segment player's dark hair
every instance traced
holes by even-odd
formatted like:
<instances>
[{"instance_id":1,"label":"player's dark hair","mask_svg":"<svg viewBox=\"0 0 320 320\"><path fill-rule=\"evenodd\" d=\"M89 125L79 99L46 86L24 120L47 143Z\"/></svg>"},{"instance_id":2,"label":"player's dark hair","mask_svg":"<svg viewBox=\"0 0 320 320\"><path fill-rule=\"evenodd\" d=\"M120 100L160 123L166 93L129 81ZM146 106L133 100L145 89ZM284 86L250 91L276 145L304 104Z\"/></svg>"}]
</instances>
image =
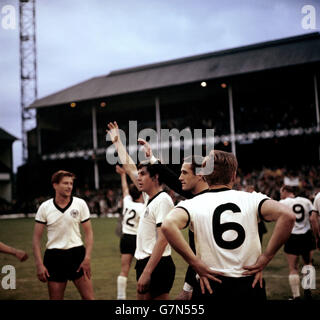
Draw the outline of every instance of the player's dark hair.
<instances>
[{"instance_id":1,"label":"player's dark hair","mask_svg":"<svg viewBox=\"0 0 320 320\"><path fill-rule=\"evenodd\" d=\"M160 168L161 164L152 164L147 160L145 161L143 161L138 164L137 167L138 170L144 167L146 167L146 169L148 172L151 178L156 176L157 174L158 176L158 182L160 186L163 182L163 181L161 178L160 172Z\"/></svg>"},{"instance_id":2,"label":"player's dark hair","mask_svg":"<svg viewBox=\"0 0 320 320\"><path fill-rule=\"evenodd\" d=\"M202 156L196 155L191 155L193 156L189 156L185 158L184 157L184 162L190 164L191 164L191 169L194 175L195 173L196 175L196 168L200 168L202 167L202 163L204 159Z\"/></svg>"},{"instance_id":3,"label":"player's dark hair","mask_svg":"<svg viewBox=\"0 0 320 320\"><path fill-rule=\"evenodd\" d=\"M128 188L129 188L129 193L132 198L134 201L139 199L142 193L142 192L138 190L136 186L132 183L133 184L130 184Z\"/></svg>"},{"instance_id":4,"label":"player's dark hair","mask_svg":"<svg viewBox=\"0 0 320 320\"><path fill-rule=\"evenodd\" d=\"M296 186L283 185L281 188L283 192L284 191L289 193L293 193L294 195L298 194L299 190L300 189Z\"/></svg>"},{"instance_id":5,"label":"player's dark hair","mask_svg":"<svg viewBox=\"0 0 320 320\"><path fill-rule=\"evenodd\" d=\"M56 183L57 185L62 179L62 178L66 177L70 177L74 180L76 178L75 174L72 173L67 171L61 170L60 170L56 172L52 175L51 182L52 184Z\"/></svg>"},{"instance_id":6,"label":"player's dark hair","mask_svg":"<svg viewBox=\"0 0 320 320\"><path fill-rule=\"evenodd\" d=\"M206 167L207 163L211 165L213 164L212 168L213 168L212 172L204 176L209 186L222 184L223 185L228 184L232 181L233 177L236 172L238 167L238 163L236 158L234 154L227 152L219 150L212 150L207 158L206 157L203 163L203 167Z\"/></svg>"}]
</instances>

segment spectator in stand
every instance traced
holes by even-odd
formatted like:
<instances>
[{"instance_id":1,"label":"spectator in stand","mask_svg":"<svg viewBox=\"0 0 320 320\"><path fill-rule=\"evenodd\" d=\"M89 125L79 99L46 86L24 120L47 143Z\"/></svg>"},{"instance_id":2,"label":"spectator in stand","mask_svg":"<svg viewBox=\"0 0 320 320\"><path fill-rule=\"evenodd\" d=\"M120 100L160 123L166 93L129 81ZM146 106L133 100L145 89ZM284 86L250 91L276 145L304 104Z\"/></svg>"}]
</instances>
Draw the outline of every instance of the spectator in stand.
<instances>
[{"instance_id":1,"label":"spectator in stand","mask_svg":"<svg viewBox=\"0 0 320 320\"><path fill-rule=\"evenodd\" d=\"M264 168L260 170L256 169L249 172L245 172L240 169L238 171L238 176L233 189L241 190L248 185L253 185L255 189L265 194L274 199L280 200L280 189L284 182L285 177L292 179L292 170L288 168ZM93 213L99 213L100 210L102 216L106 215L110 209L106 202L105 196L108 192L112 194L111 199L115 198L119 206L114 212L121 212L121 198L119 188L113 186L111 193L106 187L98 191L89 189L89 185L85 185L83 189L77 188L76 194L82 198L85 199ZM313 201L315 190L320 187L320 165L317 166L303 165L293 175L299 179L299 187L304 190L303 196ZM10 203L0 199L0 214L17 213L19 212L32 213L36 212L41 203L48 199L47 197L38 197L33 200L27 201L18 201Z\"/></svg>"},{"instance_id":2,"label":"spectator in stand","mask_svg":"<svg viewBox=\"0 0 320 320\"><path fill-rule=\"evenodd\" d=\"M118 212L119 208L117 198L115 193L112 189L108 189L106 193L106 198L107 212L113 214Z\"/></svg>"}]
</instances>

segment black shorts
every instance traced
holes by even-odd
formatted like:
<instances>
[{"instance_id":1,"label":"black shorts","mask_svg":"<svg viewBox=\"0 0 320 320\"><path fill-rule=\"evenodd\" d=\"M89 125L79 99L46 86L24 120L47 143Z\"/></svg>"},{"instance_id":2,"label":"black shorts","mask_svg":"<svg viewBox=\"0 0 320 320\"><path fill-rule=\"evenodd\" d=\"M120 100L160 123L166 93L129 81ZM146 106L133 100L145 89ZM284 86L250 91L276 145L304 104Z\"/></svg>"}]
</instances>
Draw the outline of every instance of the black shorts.
<instances>
[{"instance_id":1,"label":"black shorts","mask_svg":"<svg viewBox=\"0 0 320 320\"><path fill-rule=\"evenodd\" d=\"M154 270L151 275L151 280L148 293L149 292L152 298L154 298L162 294L169 293L173 285L175 276L175 266L171 256L167 256L161 258L158 264ZM148 263L149 257L141 260L137 260L135 268L136 270L136 277L137 281L138 281L147 263Z\"/></svg>"},{"instance_id":2,"label":"black shorts","mask_svg":"<svg viewBox=\"0 0 320 320\"><path fill-rule=\"evenodd\" d=\"M120 250L121 254L130 254L134 255L136 248L136 235L127 234L123 234L121 237L120 242Z\"/></svg>"},{"instance_id":3,"label":"black shorts","mask_svg":"<svg viewBox=\"0 0 320 320\"><path fill-rule=\"evenodd\" d=\"M44 256L44 264L48 271L50 276L47 281L62 282L66 282L69 280L75 280L79 278L84 274L82 268L78 273L77 271L85 256L85 246L80 246L65 250L57 249L46 249Z\"/></svg>"},{"instance_id":4,"label":"black shorts","mask_svg":"<svg viewBox=\"0 0 320 320\"><path fill-rule=\"evenodd\" d=\"M312 231L311 229L306 232L307 233L301 234L291 234L287 242L285 243L284 248L284 252L288 254L291 254L299 256L300 255L304 256L309 254L309 252L315 249L316 249L316 244L314 236Z\"/></svg>"},{"instance_id":5,"label":"black shorts","mask_svg":"<svg viewBox=\"0 0 320 320\"><path fill-rule=\"evenodd\" d=\"M192 300L197 301L202 301L202 302L207 300L211 302L214 301L242 301L247 300L248 302L255 301L266 301L266 295L265 282L263 279L263 286L261 289L259 281L252 289L252 284L254 280L254 276L243 277L237 278L233 277L217 276L223 283L219 283L215 281L209 280L211 288L213 292L211 295L206 289L206 294L202 294L199 282L197 284L193 289Z\"/></svg>"}]
</instances>

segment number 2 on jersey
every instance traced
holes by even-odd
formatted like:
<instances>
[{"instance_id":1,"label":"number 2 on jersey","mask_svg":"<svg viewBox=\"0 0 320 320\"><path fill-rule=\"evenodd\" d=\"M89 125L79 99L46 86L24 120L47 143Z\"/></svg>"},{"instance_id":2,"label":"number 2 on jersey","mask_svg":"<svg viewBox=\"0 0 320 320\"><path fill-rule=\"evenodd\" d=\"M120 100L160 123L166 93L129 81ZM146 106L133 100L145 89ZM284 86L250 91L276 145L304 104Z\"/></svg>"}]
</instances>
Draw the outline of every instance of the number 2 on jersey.
<instances>
[{"instance_id":1,"label":"number 2 on jersey","mask_svg":"<svg viewBox=\"0 0 320 320\"><path fill-rule=\"evenodd\" d=\"M225 249L235 249L241 246L245 239L245 231L243 227L239 223L233 222L229 222L221 224L220 222L220 218L223 213L228 210L234 213L241 213L240 208L236 204L232 203L227 203L219 206L215 209L212 220L213 233L214 239L218 246ZM237 238L231 241L227 241L222 238L223 233L229 230L234 230L237 234Z\"/></svg>"},{"instance_id":2,"label":"number 2 on jersey","mask_svg":"<svg viewBox=\"0 0 320 320\"><path fill-rule=\"evenodd\" d=\"M128 212L128 217L125 222L128 225L132 227L134 227L134 224L131 222L130 221L134 219L136 216L136 211L134 210L130 210L129 214ZM126 216L129 209L127 208L125 212L125 214Z\"/></svg>"}]
</instances>

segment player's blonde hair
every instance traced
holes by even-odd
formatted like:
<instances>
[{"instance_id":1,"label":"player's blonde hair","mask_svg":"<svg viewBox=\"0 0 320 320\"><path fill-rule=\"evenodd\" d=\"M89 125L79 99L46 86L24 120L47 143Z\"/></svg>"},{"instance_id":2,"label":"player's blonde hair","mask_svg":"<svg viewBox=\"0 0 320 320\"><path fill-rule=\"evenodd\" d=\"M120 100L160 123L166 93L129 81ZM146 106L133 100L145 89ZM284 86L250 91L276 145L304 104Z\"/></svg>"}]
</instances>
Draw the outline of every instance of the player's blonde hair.
<instances>
[{"instance_id":1,"label":"player's blonde hair","mask_svg":"<svg viewBox=\"0 0 320 320\"><path fill-rule=\"evenodd\" d=\"M236 158L234 154L227 152L219 150L212 150L209 154L204 160L202 166L205 167L209 164L209 167L213 168L212 172L206 175L204 172L205 181L206 180L209 186L216 185L224 185L229 184L232 180L236 172L238 167L238 163Z\"/></svg>"}]
</instances>

